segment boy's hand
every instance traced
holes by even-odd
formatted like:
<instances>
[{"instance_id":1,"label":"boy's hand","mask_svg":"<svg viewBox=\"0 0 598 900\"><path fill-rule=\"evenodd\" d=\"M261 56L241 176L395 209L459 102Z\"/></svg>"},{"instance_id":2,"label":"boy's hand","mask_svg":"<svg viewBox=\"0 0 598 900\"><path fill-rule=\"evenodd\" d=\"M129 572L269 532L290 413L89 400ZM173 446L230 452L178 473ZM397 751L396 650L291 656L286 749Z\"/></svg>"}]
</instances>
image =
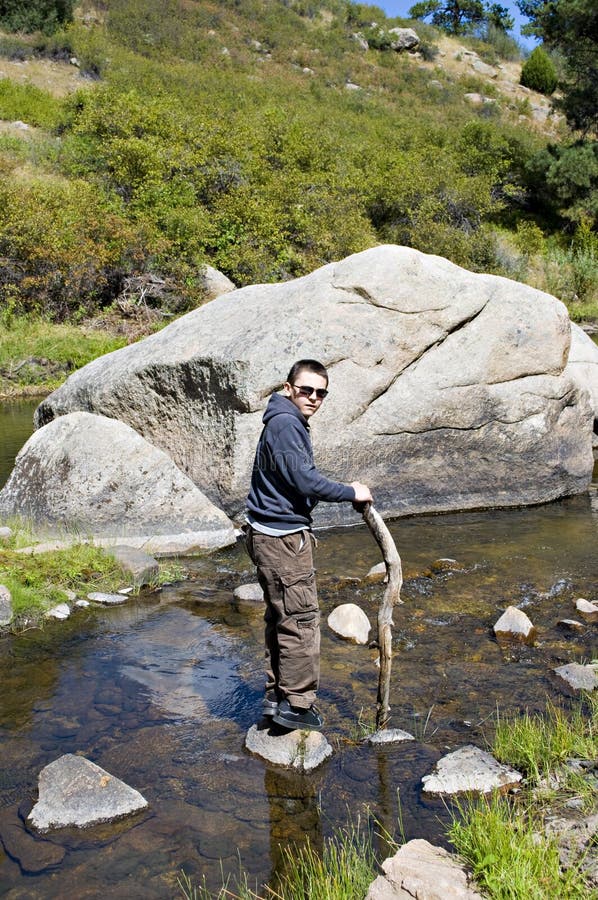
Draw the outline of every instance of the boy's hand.
<instances>
[{"instance_id":1,"label":"boy's hand","mask_svg":"<svg viewBox=\"0 0 598 900\"><path fill-rule=\"evenodd\" d=\"M362 503L373 502L373 498L368 486L359 482L352 482L350 486L355 490L355 503L364 504Z\"/></svg>"}]
</instances>

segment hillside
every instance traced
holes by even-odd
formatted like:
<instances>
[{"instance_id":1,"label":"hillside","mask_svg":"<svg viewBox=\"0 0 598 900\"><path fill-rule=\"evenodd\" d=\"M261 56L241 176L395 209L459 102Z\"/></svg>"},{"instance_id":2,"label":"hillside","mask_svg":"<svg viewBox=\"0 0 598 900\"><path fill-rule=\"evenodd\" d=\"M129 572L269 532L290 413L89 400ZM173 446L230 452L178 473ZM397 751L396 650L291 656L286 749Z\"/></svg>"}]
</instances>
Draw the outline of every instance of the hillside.
<instances>
[{"instance_id":1,"label":"hillside","mask_svg":"<svg viewBox=\"0 0 598 900\"><path fill-rule=\"evenodd\" d=\"M576 238L574 222L563 238L560 211L543 206L533 163L552 141L567 139L567 128L547 99L518 85L520 62L501 60L493 47L464 39L457 41L424 24L385 18L380 9L333 0L220 0L111 0L93 5L85 0L77 7L75 24L50 37L5 34L0 40L0 167L4 178L0 188L0 301L12 313L42 312L57 320L82 320L110 307L128 285L126 300L176 313L202 301L202 264L211 263L238 284L287 279L380 242L407 244L472 268L526 280L573 302L578 319L590 310L596 286L587 263L588 228ZM395 27L415 27L420 42L410 52L389 48L389 31ZM136 280L150 273L160 289L135 291Z\"/></svg>"}]
</instances>

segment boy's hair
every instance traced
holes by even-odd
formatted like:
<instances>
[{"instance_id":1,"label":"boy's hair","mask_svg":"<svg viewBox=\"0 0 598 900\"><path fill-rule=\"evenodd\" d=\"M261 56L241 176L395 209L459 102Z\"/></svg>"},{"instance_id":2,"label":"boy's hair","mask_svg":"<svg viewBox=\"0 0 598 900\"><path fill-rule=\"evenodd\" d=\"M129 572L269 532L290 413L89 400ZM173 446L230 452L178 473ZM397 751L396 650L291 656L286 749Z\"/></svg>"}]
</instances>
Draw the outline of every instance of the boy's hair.
<instances>
[{"instance_id":1,"label":"boy's hair","mask_svg":"<svg viewBox=\"0 0 598 900\"><path fill-rule=\"evenodd\" d=\"M297 377L301 371L305 370L321 376L326 379L327 384L329 380L327 369L319 361L312 359L303 359L294 363L289 372L287 378L288 383L294 384Z\"/></svg>"}]
</instances>

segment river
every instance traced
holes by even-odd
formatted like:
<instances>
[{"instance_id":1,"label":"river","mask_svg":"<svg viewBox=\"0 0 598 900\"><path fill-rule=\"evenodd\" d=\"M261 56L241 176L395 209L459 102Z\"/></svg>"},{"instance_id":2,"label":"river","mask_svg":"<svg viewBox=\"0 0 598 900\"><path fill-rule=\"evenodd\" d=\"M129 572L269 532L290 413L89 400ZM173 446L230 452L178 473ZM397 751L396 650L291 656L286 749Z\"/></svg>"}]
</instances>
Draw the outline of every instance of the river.
<instances>
[{"instance_id":1,"label":"river","mask_svg":"<svg viewBox=\"0 0 598 900\"><path fill-rule=\"evenodd\" d=\"M120 608L80 610L67 621L0 641L1 706L0 834L17 833L35 859L39 848L21 827L35 797L39 770L63 753L81 753L143 793L151 811L136 820L96 831L49 836L66 853L60 865L29 875L10 854L0 855L0 894L7 898L171 898L179 895L177 880L182 870L213 889L221 883L221 872L237 874L240 861L254 883L266 883L283 864L279 847L308 839L317 847L338 826L371 812L392 835L399 837L399 818L406 837L425 837L440 842L448 814L442 802L423 798L420 780L447 751L471 742L483 747L492 739L494 716L543 709L548 699L567 705L576 702L565 694L552 669L566 661L587 661L598 656L595 625L573 633L556 624L560 618L575 618L575 598L597 599L598 483L587 494L539 507L418 517L390 523L405 569L404 603L395 613L391 725L413 732L416 742L375 750L358 742L359 719L372 719L376 696L375 651L338 640L325 625L326 615L340 602L357 602L374 622L382 587L345 580L362 577L381 557L365 528L321 531L317 559L323 620L321 708L326 720L325 733L335 752L330 760L309 777L275 770L243 751L244 736L260 711L262 626L260 607L233 602L234 586L253 579L253 570L240 545L190 562L188 581L133 599ZM536 646L499 647L491 627L509 603L525 609L539 631ZM0 435L17 446L25 437L23 405L0 409ZM433 575L429 565L441 556L457 559L463 569Z\"/></svg>"}]
</instances>

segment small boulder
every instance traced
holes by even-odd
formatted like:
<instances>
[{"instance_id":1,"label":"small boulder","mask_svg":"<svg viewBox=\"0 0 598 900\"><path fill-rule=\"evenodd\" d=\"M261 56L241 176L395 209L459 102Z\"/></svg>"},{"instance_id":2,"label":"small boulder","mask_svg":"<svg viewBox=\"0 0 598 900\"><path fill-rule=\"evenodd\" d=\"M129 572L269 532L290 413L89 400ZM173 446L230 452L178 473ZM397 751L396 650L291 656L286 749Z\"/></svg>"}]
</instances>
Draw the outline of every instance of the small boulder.
<instances>
[{"instance_id":1,"label":"small boulder","mask_svg":"<svg viewBox=\"0 0 598 900\"><path fill-rule=\"evenodd\" d=\"M482 900L482 896L470 886L470 879L455 856L423 839L416 839L403 844L394 856L386 859L381 865L385 875L377 877L370 887L364 900L395 900L413 898L424 900Z\"/></svg>"},{"instance_id":2,"label":"small boulder","mask_svg":"<svg viewBox=\"0 0 598 900\"><path fill-rule=\"evenodd\" d=\"M498 640L518 640L526 642L532 642L535 636L535 629L529 618L523 611L510 605L494 625L494 631Z\"/></svg>"},{"instance_id":3,"label":"small boulder","mask_svg":"<svg viewBox=\"0 0 598 900\"><path fill-rule=\"evenodd\" d=\"M471 65L475 72L489 78L494 79L498 77L499 71L494 67L489 65L478 58L471 61Z\"/></svg>"},{"instance_id":4,"label":"small boulder","mask_svg":"<svg viewBox=\"0 0 598 900\"><path fill-rule=\"evenodd\" d=\"M434 574L439 574L447 572L460 571L464 571L465 567L463 564L452 558L440 558L431 563L431 569Z\"/></svg>"},{"instance_id":5,"label":"small boulder","mask_svg":"<svg viewBox=\"0 0 598 900\"><path fill-rule=\"evenodd\" d=\"M279 732L276 725L261 727L254 724L247 733L245 745L248 751L273 764L294 769L303 772L310 772L332 755L332 748L324 736L320 732L300 730Z\"/></svg>"},{"instance_id":6,"label":"small boulder","mask_svg":"<svg viewBox=\"0 0 598 900\"><path fill-rule=\"evenodd\" d=\"M214 299L219 296L236 290L236 286L226 275L210 265L206 265L202 271L201 276L201 285L208 300Z\"/></svg>"},{"instance_id":7,"label":"small boulder","mask_svg":"<svg viewBox=\"0 0 598 900\"><path fill-rule=\"evenodd\" d=\"M84 827L121 818L146 808L149 804L140 793L87 759L68 753L46 766L39 774L39 798L28 817L27 821L40 832L63 827Z\"/></svg>"},{"instance_id":8,"label":"small boulder","mask_svg":"<svg viewBox=\"0 0 598 900\"><path fill-rule=\"evenodd\" d=\"M0 526L0 541L4 542L10 539L13 533L11 528L7 526Z\"/></svg>"},{"instance_id":9,"label":"small boulder","mask_svg":"<svg viewBox=\"0 0 598 900\"><path fill-rule=\"evenodd\" d=\"M425 793L437 795L452 795L465 792L488 793L496 790L503 792L519 784L523 776L518 771L500 763L489 753L473 745L467 745L445 756L438 761L434 773L422 777L423 789Z\"/></svg>"},{"instance_id":10,"label":"small boulder","mask_svg":"<svg viewBox=\"0 0 598 900\"><path fill-rule=\"evenodd\" d=\"M260 603L264 602L264 596L263 591L259 583L252 583L238 586L233 592L234 599L239 601Z\"/></svg>"},{"instance_id":11,"label":"small boulder","mask_svg":"<svg viewBox=\"0 0 598 900\"><path fill-rule=\"evenodd\" d=\"M105 548L106 552L116 560L124 571L131 575L135 586L139 587L157 582L159 574L159 566L156 560L151 556L141 550L124 545L118 545Z\"/></svg>"},{"instance_id":12,"label":"small boulder","mask_svg":"<svg viewBox=\"0 0 598 900\"><path fill-rule=\"evenodd\" d=\"M392 743L397 743L415 740L414 736L408 732L400 729L388 729L381 729L371 734L366 738L366 742L373 745Z\"/></svg>"},{"instance_id":13,"label":"small boulder","mask_svg":"<svg viewBox=\"0 0 598 900\"><path fill-rule=\"evenodd\" d=\"M59 620L63 620L67 619L70 615L71 610L67 603L61 603L56 605L50 609L46 611L45 616L47 618L51 618Z\"/></svg>"},{"instance_id":14,"label":"small boulder","mask_svg":"<svg viewBox=\"0 0 598 900\"><path fill-rule=\"evenodd\" d=\"M0 627L8 625L12 620L13 614L11 593L5 585L0 584Z\"/></svg>"},{"instance_id":15,"label":"small boulder","mask_svg":"<svg viewBox=\"0 0 598 900\"><path fill-rule=\"evenodd\" d=\"M82 599L77 599L75 602L75 606L78 608L86 608L90 606L90 604L89 600L84 599L80 598Z\"/></svg>"},{"instance_id":16,"label":"small boulder","mask_svg":"<svg viewBox=\"0 0 598 900\"><path fill-rule=\"evenodd\" d=\"M405 50L412 50L419 45L419 38L414 29L395 27L389 29L388 33L392 38L390 46L392 50L399 52Z\"/></svg>"},{"instance_id":17,"label":"small boulder","mask_svg":"<svg viewBox=\"0 0 598 900\"><path fill-rule=\"evenodd\" d=\"M595 604L583 598L579 598L576 602L576 610L581 613L587 621L592 622L598 621L598 605Z\"/></svg>"},{"instance_id":18,"label":"small boulder","mask_svg":"<svg viewBox=\"0 0 598 900\"><path fill-rule=\"evenodd\" d=\"M333 610L328 617L327 621L329 626L333 632L342 638L358 644L368 644L368 637L371 627L368 617L356 604L349 603L340 605Z\"/></svg>"},{"instance_id":19,"label":"small boulder","mask_svg":"<svg viewBox=\"0 0 598 900\"><path fill-rule=\"evenodd\" d=\"M388 582L386 563L382 562L373 566L367 573L364 580L371 582Z\"/></svg>"},{"instance_id":20,"label":"small boulder","mask_svg":"<svg viewBox=\"0 0 598 900\"><path fill-rule=\"evenodd\" d=\"M593 665L584 665L577 663L569 663L554 669L555 673L566 682L569 686L575 690L586 690L591 691L598 687L598 676L596 671L597 667Z\"/></svg>"},{"instance_id":21,"label":"small boulder","mask_svg":"<svg viewBox=\"0 0 598 900\"><path fill-rule=\"evenodd\" d=\"M105 605L118 605L126 602L126 596L119 594L113 594L101 592L92 592L87 595L87 599Z\"/></svg>"}]
</instances>

